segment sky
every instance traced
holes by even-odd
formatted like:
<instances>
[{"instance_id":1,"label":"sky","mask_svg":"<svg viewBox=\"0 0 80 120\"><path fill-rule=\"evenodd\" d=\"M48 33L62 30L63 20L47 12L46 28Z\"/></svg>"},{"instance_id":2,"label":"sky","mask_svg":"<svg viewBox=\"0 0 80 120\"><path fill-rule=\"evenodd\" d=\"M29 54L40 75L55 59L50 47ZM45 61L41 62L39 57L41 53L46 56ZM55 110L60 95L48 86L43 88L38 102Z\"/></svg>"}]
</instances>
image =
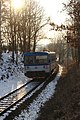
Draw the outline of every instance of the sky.
<instances>
[{"instance_id":1,"label":"sky","mask_svg":"<svg viewBox=\"0 0 80 120\"><path fill-rule=\"evenodd\" d=\"M38 0L43 8L44 8L45 12L47 17L50 17L51 21L52 22L53 22L58 25L65 24L66 24L66 19L68 16L65 11L63 11L64 6L63 3L67 3L69 1L67 0ZM58 33L52 30L51 31L51 27L49 24L48 27L46 27L45 31L46 37L51 39L54 38L53 40L54 42L57 34L58 37ZM49 39L47 39L43 40L44 41L40 44L46 45L50 43Z\"/></svg>"},{"instance_id":2,"label":"sky","mask_svg":"<svg viewBox=\"0 0 80 120\"><path fill-rule=\"evenodd\" d=\"M65 22L66 14L65 12L61 12L63 8L63 4L61 3L65 2L65 4L68 0L63 1L65 0L39 0L41 5L42 5L48 17L49 15L53 21L57 24L59 25L64 22Z\"/></svg>"}]
</instances>

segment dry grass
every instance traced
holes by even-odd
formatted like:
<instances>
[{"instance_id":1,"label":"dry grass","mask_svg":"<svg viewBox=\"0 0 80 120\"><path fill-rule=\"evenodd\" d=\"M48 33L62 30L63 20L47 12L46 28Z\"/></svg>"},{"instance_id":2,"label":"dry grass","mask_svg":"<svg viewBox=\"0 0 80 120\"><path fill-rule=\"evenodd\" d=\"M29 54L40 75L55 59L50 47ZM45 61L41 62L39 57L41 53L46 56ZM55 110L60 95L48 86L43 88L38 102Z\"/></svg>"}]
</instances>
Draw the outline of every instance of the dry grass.
<instances>
[{"instance_id":1,"label":"dry grass","mask_svg":"<svg viewBox=\"0 0 80 120\"><path fill-rule=\"evenodd\" d=\"M79 67L78 70L76 66L74 63L71 63L68 68L70 69L66 69L66 67L63 67L63 69L62 76L58 82L57 86L56 87L56 91L54 95L52 97L45 105L42 109L41 107L41 112L40 117L36 120L80 120L80 71Z\"/></svg>"}]
</instances>

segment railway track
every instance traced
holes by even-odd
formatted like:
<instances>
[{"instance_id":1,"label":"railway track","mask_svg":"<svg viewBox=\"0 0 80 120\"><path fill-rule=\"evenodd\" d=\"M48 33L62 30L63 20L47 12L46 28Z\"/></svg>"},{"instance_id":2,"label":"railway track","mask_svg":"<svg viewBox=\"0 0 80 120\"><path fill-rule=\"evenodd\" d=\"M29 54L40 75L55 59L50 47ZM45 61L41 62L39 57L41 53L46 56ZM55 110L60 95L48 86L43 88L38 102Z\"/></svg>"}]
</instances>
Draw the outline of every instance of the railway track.
<instances>
[{"instance_id":1,"label":"railway track","mask_svg":"<svg viewBox=\"0 0 80 120\"><path fill-rule=\"evenodd\" d=\"M16 90L6 95L6 96L4 96L4 97L0 98L0 116L5 113L5 112L8 111L9 109L12 108L13 106L16 105L19 101L21 101L25 96L29 95L33 90L35 90L42 82L35 82L35 81L31 81L22 86L23 86ZM27 88L27 86L31 86L31 84L35 84L35 85L29 88ZM36 83L36 84L35 83Z\"/></svg>"},{"instance_id":2,"label":"railway track","mask_svg":"<svg viewBox=\"0 0 80 120\"><path fill-rule=\"evenodd\" d=\"M39 81L38 83L38 81L36 82L35 80L29 81L29 82L25 84L21 87L8 94L1 98L0 99L0 116L1 116L6 112L9 110L18 103L24 98L28 96L30 94L40 86L46 82L44 81L48 81L51 77L53 75L57 73L57 70L53 70L55 71L47 78L43 81ZM33 83L33 87L32 85Z\"/></svg>"}]
</instances>

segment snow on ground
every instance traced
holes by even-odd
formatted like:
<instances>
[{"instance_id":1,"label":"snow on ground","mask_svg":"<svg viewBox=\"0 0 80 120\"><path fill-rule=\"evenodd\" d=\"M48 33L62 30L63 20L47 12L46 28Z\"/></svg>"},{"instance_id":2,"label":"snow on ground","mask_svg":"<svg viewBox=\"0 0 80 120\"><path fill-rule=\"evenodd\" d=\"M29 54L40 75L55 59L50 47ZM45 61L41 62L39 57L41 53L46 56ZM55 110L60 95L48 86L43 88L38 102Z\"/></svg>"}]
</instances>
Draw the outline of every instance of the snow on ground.
<instances>
[{"instance_id":1,"label":"snow on ground","mask_svg":"<svg viewBox=\"0 0 80 120\"><path fill-rule=\"evenodd\" d=\"M24 67L22 63L20 61L20 57L19 60L19 64L18 62L19 66L15 65L17 64L12 64L11 61L11 53L5 52L7 53L3 53L2 56L2 60L0 60L0 97L1 97L16 89L17 88L18 88L28 81L28 78L24 76L23 70L24 72Z\"/></svg>"},{"instance_id":2,"label":"snow on ground","mask_svg":"<svg viewBox=\"0 0 80 120\"><path fill-rule=\"evenodd\" d=\"M0 97L1 97L21 86L29 80L29 78L25 77L23 71L24 71L24 67L22 63L20 61L21 58L19 58L19 60L18 67L16 64L12 64L11 61L11 53L6 53L8 52L2 54L2 60L0 62ZM35 120L37 118L40 111L40 107L45 105L44 104L44 103L49 100L54 93L55 92L55 88L57 83L57 79L58 80L60 76L62 71L62 67L60 65L59 70L59 74L58 72L57 76L54 81L50 82L45 89L41 92L36 99L36 100L33 101L33 103L31 103L28 109L28 111L26 110L22 111L22 113L18 116L20 117L15 117L14 120ZM0 120L2 120L1 117Z\"/></svg>"}]
</instances>

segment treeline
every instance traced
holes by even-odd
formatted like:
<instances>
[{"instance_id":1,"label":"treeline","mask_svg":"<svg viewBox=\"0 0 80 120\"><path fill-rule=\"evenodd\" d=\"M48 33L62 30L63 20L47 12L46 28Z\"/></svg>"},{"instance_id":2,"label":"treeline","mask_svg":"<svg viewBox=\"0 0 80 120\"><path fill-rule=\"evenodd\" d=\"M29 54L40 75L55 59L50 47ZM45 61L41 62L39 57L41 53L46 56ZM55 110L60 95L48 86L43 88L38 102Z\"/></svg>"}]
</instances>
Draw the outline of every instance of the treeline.
<instances>
[{"instance_id":1,"label":"treeline","mask_svg":"<svg viewBox=\"0 0 80 120\"><path fill-rule=\"evenodd\" d=\"M62 3L64 4L64 9L62 10L66 10L68 15L69 15L69 18L67 18L67 25L62 24L61 26L56 25L54 22L49 24L52 26L53 26L53 30L60 31L64 30L65 32L66 30L66 35L64 40L66 40L67 46L67 58L69 54L69 51L71 56L72 54L72 57L76 62L79 67L80 61L80 1L78 0L69 0L67 4ZM64 54L64 49L63 52Z\"/></svg>"},{"instance_id":2,"label":"treeline","mask_svg":"<svg viewBox=\"0 0 80 120\"><path fill-rule=\"evenodd\" d=\"M36 44L39 39L42 38L43 34L42 29L48 22L48 21L45 17L44 11L42 7L41 7L39 3L34 0L26 0L22 1L24 2L24 7L23 5L22 9L15 9L12 4L12 0L0 0L0 56L1 58L2 48L4 49L6 44L7 49L10 51L12 51L12 58L14 63L14 53L18 54L18 50L22 52L28 51L26 52L35 51L36 47Z\"/></svg>"}]
</instances>

